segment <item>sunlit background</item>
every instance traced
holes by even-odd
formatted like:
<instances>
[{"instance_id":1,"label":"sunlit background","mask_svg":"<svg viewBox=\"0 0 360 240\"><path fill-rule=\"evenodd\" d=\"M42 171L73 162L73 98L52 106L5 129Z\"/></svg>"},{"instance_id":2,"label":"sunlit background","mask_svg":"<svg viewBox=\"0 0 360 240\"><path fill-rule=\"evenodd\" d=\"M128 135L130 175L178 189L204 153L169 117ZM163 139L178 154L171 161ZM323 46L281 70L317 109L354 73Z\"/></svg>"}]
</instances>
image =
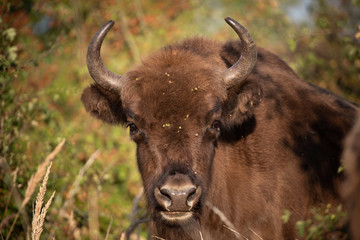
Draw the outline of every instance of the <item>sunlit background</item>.
<instances>
[{"instance_id":1,"label":"sunlit background","mask_svg":"<svg viewBox=\"0 0 360 240\"><path fill-rule=\"evenodd\" d=\"M43 225L42 239L106 239L118 239L134 219L146 218L145 203L141 199L136 211L132 210L134 199L141 192L141 182L137 169L135 155L135 144L130 142L127 131L119 127L106 125L88 115L82 107L80 97L82 90L92 82L86 67L85 59L88 43L99 27L111 18L117 23L106 38L102 50L102 57L109 69L122 75L149 54L162 46L194 36L203 36L220 41L236 39L236 35L223 19L228 16L234 18L246 27L259 47L263 47L280 56L304 79L334 92L352 101L360 102L360 0L211 0L207 1L193 0L156 1L152 0L23 0L1 0L0 5L0 99L0 233L1 239L27 239L26 234L30 231L35 199L40 183L32 194L27 196L30 177L35 174L39 166L64 138L65 144L53 161L44 202L56 191ZM140 232L141 239L146 239L147 224L141 224L134 233ZM21 207L27 197L31 198Z\"/></svg>"}]
</instances>

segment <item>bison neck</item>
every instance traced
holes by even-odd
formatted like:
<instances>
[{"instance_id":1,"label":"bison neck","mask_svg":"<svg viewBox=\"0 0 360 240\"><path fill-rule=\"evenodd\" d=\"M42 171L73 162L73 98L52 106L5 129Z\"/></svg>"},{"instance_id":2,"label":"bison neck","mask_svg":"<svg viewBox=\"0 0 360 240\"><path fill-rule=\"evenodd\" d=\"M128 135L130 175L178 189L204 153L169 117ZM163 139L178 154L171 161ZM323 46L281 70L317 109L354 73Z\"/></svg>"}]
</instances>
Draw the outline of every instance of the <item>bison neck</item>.
<instances>
[{"instance_id":1,"label":"bison neck","mask_svg":"<svg viewBox=\"0 0 360 240\"><path fill-rule=\"evenodd\" d=\"M213 176L208 198L209 203L202 218L212 231L217 231L223 234L236 234L251 239L259 236L263 239L295 239L297 232L295 225L298 220L308 219L310 210L314 207L322 207L329 203L333 206L340 204L338 186L343 177L338 171L342 149L342 140L353 124L355 109L352 105L326 92L318 93L314 96L299 96L278 90L279 96L269 96L265 88L263 101L255 111L254 117L245 124L246 129L241 127L232 130L238 134L236 140L232 131L230 141L223 141L219 142L214 161ZM298 91L304 90L304 92L319 91L317 88L299 81ZM287 224L283 224L281 217L286 209L292 213L290 219ZM279 113L273 112L280 100ZM343 107L347 107L349 111L344 111ZM301 97L301 102L295 98Z\"/></svg>"}]
</instances>

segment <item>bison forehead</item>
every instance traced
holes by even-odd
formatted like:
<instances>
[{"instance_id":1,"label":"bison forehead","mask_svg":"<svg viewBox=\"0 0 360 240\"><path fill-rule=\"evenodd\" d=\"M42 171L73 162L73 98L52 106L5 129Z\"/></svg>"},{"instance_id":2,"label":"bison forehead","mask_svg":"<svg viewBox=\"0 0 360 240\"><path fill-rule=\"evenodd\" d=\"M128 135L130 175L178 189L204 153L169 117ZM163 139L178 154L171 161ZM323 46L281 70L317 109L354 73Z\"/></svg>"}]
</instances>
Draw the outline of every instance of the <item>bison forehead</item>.
<instances>
[{"instance_id":1,"label":"bison forehead","mask_svg":"<svg viewBox=\"0 0 360 240\"><path fill-rule=\"evenodd\" d=\"M144 90L140 88L131 97L131 101L123 103L138 115L142 116L144 118L151 118L157 121L177 121L189 118L189 116L202 118L222 100L220 96L215 92L208 91L204 86L197 84L181 86L181 84L177 84L175 80L168 80L172 82L166 82L162 85L155 86L151 89Z\"/></svg>"},{"instance_id":2,"label":"bison forehead","mask_svg":"<svg viewBox=\"0 0 360 240\"><path fill-rule=\"evenodd\" d=\"M175 118L178 120L184 118L189 115L196 115L199 117L212 109L218 102L222 102L226 97L227 92L222 80L220 67L213 64L213 61L204 59L203 57L184 51L177 50L176 55L173 50L164 50L146 60L134 70L126 74L127 81L122 90L122 99L125 106L138 114L145 115L160 120L167 121Z\"/></svg>"}]
</instances>

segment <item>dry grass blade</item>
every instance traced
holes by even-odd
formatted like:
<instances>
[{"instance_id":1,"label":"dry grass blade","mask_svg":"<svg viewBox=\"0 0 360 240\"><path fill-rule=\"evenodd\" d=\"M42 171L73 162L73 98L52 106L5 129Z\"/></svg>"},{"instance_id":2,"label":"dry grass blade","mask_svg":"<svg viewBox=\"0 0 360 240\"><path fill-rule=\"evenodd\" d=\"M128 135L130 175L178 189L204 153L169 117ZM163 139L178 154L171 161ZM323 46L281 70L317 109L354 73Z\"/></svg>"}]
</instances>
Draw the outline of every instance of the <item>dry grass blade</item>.
<instances>
[{"instance_id":1,"label":"dry grass blade","mask_svg":"<svg viewBox=\"0 0 360 240\"><path fill-rule=\"evenodd\" d=\"M202 234L201 230L200 232L199 230L200 238L202 240L204 240Z\"/></svg>"},{"instance_id":2,"label":"dry grass blade","mask_svg":"<svg viewBox=\"0 0 360 240\"><path fill-rule=\"evenodd\" d=\"M80 187L81 181L84 177L87 171L92 165L93 164L100 153L100 151L96 150L90 157L85 164L79 171L79 172L70 188L66 197L66 199L62 207L59 211L59 215L67 220L70 231L69 231L74 239L82 239L81 234L81 232L79 228L77 228L77 224L74 218L73 211L72 207L73 209L74 196L80 191Z\"/></svg>"},{"instance_id":3,"label":"dry grass blade","mask_svg":"<svg viewBox=\"0 0 360 240\"><path fill-rule=\"evenodd\" d=\"M99 194L97 188L97 186L91 183L89 187L88 185L88 192L87 190L88 198L88 218L89 238L91 240L98 240L100 237L100 233L99 212L99 204L98 206L99 200Z\"/></svg>"},{"instance_id":4,"label":"dry grass blade","mask_svg":"<svg viewBox=\"0 0 360 240\"><path fill-rule=\"evenodd\" d=\"M125 231L125 233L126 239L130 239L130 236L135 230L139 224L148 222L147 214L146 214L138 219L136 217L139 211L139 203L143 197L144 193L144 189L142 188L141 187L140 191L134 199L132 204L132 208L130 218L130 225Z\"/></svg>"},{"instance_id":5,"label":"dry grass blade","mask_svg":"<svg viewBox=\"0 0 360 240\"><path fill-rule=\"evenodd\" d=\"M50 163L45 174L42 184L39 189L39 193L37 195L35 207L32 224L32 240L39 240L42 232L43 230L43 225L44 221L47 211L49 208L53 198L55 194L55 190L52 195L45 205L46 206L42 207L46 190L46 186L48 179L48 178L52 164L52 162L50 162Z\"/></svg>"},{"instance_id":6,"label":"dry grass blade","mask_svg":"<svg viewBox=\"0 0 360 240\"><path fill-rule=\"evenodd\" d=\"M167 240L165 239L154 235L151 237L157 239L162 240Z\"/></svg>"},{"instance_id":7,"label":"dry grass blade","mask_svg":"<svg viewBox=\"0 0 360 240\"><path fill-rule=\"evenodd\" d=\"M122 233L120 237L120 240L125 240L125 233Z\"/></svg>"},{"instance_id":8,"label":"dry grass blade","mask_svg":"<svg viewBox=\"0 0 360 240\"><path fill-rule=\"evenodd\" d=\"M263 238L253 230L254 229L249 228L251 232L253 232L259 239L263 240Z\"/></svg>"},{"instance_id":9,"label":"dry grass blade","mask_svg":"<svg viewBox=\"0 0 360 240\"><path fill-rule=\"evenodd\" d=\"M224 224L223 227L227 228L229 230L234 233L237 238L238 239L239 239L238 236L240 236L247 240L249 239L247 238L241 234L237 231L232 228L231 228L228 226Z\"/></svg>"},{"instance_id":10,"label":"dry grass blade","mask_svg":"<svg viewBox=\"0 0 360 240\"><path fill-rule=\"evenodd\" d=\"M134 221L137 213L139 209L138 208L139 203L141 200L144 194L144 191L143 187L142 187L137 195L134 199L132 205L132 207L130 219L132 221Z\"/></svg>"},{"instance_id":11,"label":"dry grass blade","mask_svg":"<svg viewBox=\"0 0 360 240\"><path fill-rule=\"evenodd\" d=\"M80 170L76 179L72 185L70 189L69 193L67 197L68 200L65 202L64 206L67 207L68 202L69 198L70 200L78 193L81 180L85 174L86 172L94 162L100 153L99 149L98 151L97 149L90 157L85 164Z\"/></svg>"},{"instance_id":12,"label":"dry grass blade","mask_svg":"<svg viewBox=\"0 0 360 240\"><path fill-rule=\"evenodd\" d=\"M216 215L218 215L224 224L223 226L231 231L235 235L236 239L240 239L240 237L244 238L245 239L249 239L237 231L234 229L236 229L232 222L228 219L222 211L213 205L209 202L207 200L206 205L206 206L210 208Z\"/></svg>"},{"instance_id":13,"label":"dry grass blade","mask_svg":"<svg viewBox=\"0 0 360 240\"><path fill-rule=\"evenodd\" d=\"M10 238L11 234L19 216L19 213L25 212L23 209L26 205L30 199L36 188L36 187L41 180L45 173L46 168L52 161L61 150L65 142L65 139L63 139L52 152L48 155L43 163L39 165L36 173L32 176L28 182L28 184L27 188L25 192L25 196L19 208L19 210L7 235L6 240ZM0 164L2 167L7 164L6 160L1 158ZM17 192L16 190L14 193Z\"/></svg>"},{"instance_id":14,"label":"dry grass blade","mask_svg":"<svg viewBox=\"0 0 360 240\"><path fill-rule=\"evenodd\" d=\"M35 174L30 179L28 183L28 186L25 192L25 196L23 201L21 207L22 208L27 204L36 188L36 187L43 177L45 173L46 169L49 164L56 156L61 150L65 142L65 139L63 139L52 152L48 155L43 163L39 165L37 170Z\"/></svg>"},{"instance_id":15,"label":"dry grass blade","mask_svg":"<svg viewBox=\"0 0 360 240\"><path fill-rule=\"evenodd\" d=\"M16 183L15 181L14 183L14 178L10 179L11 173L10 167L5 158L4 158L0 156L0 168L4 171L4 175L2 177L4 182L9 188L9 190L19 210L18 210L8 233L5 239L9 239L11 235L12 231L19 216L21 216L21 221L23 228L26 233L27 237L30 237L30 223L29 218L26 211L25 210L21 208L22 202L23 200L17 188Z\"/></svg>"},{"instance_id":16,"label":"dry grass blade","mask_svg":"<svg viewBox=\"0 0 360 240\"><path fill-rule=\"evenodd\" d=\"M10 221L15 218L17 214L15 213L13 213L5 217L3 217L3 219L1 221L0 226L0 230L4 228L5 226L9 225Z\"/></svg>"},{"instance_id":17,"label":"dry grass blade","mask_svg":"<svg viewBox=\"0 0 360 240\"><path fill-rule=\"evenodd\" d=\"M5 217L8 209L8 207L10 203L11 197L15 188L16 184L17 174L19 170L18 166L12 174L13 176L12 182L12 186L10 190L10 194L9 194L5 207L5 211L4 209L2 220L0 224L0 230L1 230L3 226L8 222L4 221L9 219Z\"/></svg>"},{"instance_id":18,"label":"dry grass blade","mask_svg":"<svg viewBox=\"0 0 360 240\"><path fill-rule=\"evenodd\" d=\"M113 220L113 217L111 217L111 219L107 229L106 235L104 240L107 240L109 236L112 224Z\"/></svg>"}]
</instances>

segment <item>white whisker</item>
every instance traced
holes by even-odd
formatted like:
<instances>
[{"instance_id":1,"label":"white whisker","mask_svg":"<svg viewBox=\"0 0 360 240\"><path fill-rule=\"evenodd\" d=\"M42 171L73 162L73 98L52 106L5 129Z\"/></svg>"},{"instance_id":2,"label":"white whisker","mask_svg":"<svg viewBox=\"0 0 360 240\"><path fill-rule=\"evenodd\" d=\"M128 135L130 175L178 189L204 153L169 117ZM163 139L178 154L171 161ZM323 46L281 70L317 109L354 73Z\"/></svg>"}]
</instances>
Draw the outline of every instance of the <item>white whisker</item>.
<instances>
[{"instance_id":1,"label":"white whisker","mask_svg":"<svg viewBox=\"0 0 360 240\"><path fill-rule=\"evenodd\" d=\"M161 240L166 240L166 239L153 235L152 234L152 238L155 238Z\"/></svg>"},{"instance_id":2,"label":"white whisker","mask_svg":"<svg viewBox=\"0 0 360 240\"><path fill-rule=\"evenodd\" d=\"M222 211L215 206L211 204L211 203L207 201L205 204L217 215L218 215L224 224L223 226L230 230L232 232L233 232L237 239L239 239L239 235L240 236L248 240L248 238L247 238L243 235L237 231L236 232L235 227L232 223L225 215Z\"/></svg>"},{"instance_id":3,"label":"white whisker","mask_svg":"<svg viewBox=\"0 0 360 240\"><path fill-rule=\"evenodd\" d=\"M235 230L224 224L223 227L227 228L229 230L235 234L235 236L238 236L236 237L240 236L247 240L249 240L249 239L240 233Z\"/></svg>"},{"instance_id":4,"label":"white whisker","mask_svg":"<svg viewBox=\"0 0 360 240\"><path fill-rule=\"evenodd\" d=\"M251 232L252 232L258 237L262 240L264 239L253 230L250 228L249 228Z\"/></svg>"},{"instance_id":5,"label":"white whisker","mask_svg":"<svg viewBox=\"0 0 360 240\"><path fill-rule=\"evenodd\" d=\"M202 232L200 230L199 232L201 240L204 240L202 234Z\"/></svg>"}]
</instances>

